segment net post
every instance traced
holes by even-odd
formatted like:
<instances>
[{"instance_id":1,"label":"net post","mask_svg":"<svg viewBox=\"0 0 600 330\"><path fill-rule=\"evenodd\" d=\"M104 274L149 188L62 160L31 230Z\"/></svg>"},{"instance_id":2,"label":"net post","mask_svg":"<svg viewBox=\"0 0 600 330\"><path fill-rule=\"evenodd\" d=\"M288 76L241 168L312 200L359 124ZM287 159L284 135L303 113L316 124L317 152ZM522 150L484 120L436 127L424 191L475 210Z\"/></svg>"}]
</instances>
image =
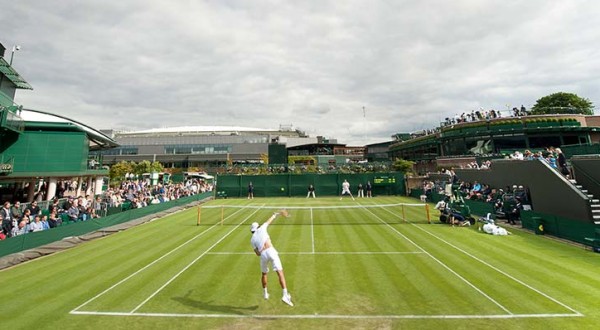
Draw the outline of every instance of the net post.
<instances>
[{"instance_id":1,"label":"net post","mask_svg":"<svg viewBox=\"0 0 600 330\"><path fill-rule=\"evenodd\" d=\"M197 225L198 227L201 223L201 205L198 205L197 216Z\"/></svg>"},{"instance_id":2,"label":"net post","mask_svg":"<svg viewBox=\"0 0 600 330\"><path fill-rule=\"evenodd\" d=\"M425 204L426 213L427 217L428 223L431 224L430 212L429 208L429 204Z\"/></svg>"},{"instance_id":3,"label":"net post","mask_svg":"<svg viewBox=\"0 0 600 330\"><path fill-rule=\"evenodd\" d=\"M402 217L405 222L407 222L407 220L405 216L405 206L406 205L402 204Z\"/></svg>"},{"instance_id":4,"label":"net post","mask_svg":"<svg viewBox=\"0 0 600 330\"><path fill-rule=\"evenodd\" d=\"M224 207L222 204L221 211L221 226L223 225L224 217Z\"/></svg>"}]
</instances>

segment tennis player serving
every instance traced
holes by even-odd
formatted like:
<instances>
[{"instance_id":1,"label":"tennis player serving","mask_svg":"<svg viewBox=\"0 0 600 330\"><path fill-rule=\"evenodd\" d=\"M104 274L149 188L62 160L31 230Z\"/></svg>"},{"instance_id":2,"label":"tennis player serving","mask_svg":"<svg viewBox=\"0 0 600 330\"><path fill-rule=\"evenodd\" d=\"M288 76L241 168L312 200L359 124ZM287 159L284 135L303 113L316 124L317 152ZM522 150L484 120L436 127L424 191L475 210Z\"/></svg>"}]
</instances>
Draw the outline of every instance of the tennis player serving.
<instances>
[{"instance_id":1,"label":"tennis player serving","mask_svg":"<svg viewBox=\"0 0 600 330\"><path fill-rule=\"evenodd\" d=\"M260 257L260 264L262 275L261 281L264 292L263 297L268 300L269 296L267 285L267 274L269 270L269 263L271 263L273 270L277 273L283 292L282 301L290 306L294 306L290 295L287 290L286 282L281 261L277 251L273 246L267 230L269 225L280 215L287 217L289 216L287 210L281 210L274 213L267 221L260 225L256 222L251 224L251 231L252 233L251 244L256 255Z\"/></svg>"}]
</instances>

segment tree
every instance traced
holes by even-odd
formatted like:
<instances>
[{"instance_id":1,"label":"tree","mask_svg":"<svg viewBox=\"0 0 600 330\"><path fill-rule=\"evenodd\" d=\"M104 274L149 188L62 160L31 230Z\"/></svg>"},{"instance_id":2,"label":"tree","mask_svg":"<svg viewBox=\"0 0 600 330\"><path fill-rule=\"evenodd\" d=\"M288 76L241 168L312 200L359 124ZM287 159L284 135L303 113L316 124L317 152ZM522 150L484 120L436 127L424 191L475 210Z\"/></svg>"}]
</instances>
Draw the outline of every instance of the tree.
<instances>
[{"instance_id":1,"label":"tree","mask_svg":"<svg viewBox=\"0 0 600 330\"><path fill-rule=\"evenodd\" d=\"M122 161L118 163L111 166L109 173L110 180L113 181L117 179L121 179L125 178L125 175L133 172L133 168L132 163L126 161Z\"/></svg>"},{"instance_id":2,"label":"tree","mask_svg":"<svg viewBox=\"0 0 600 330\"><path fill-rule=\"evenodd\" d=\"M398 158L397 157L392 166L394 170L408 174L413 172L413 167L415 163L414 162Z\"/></svg>"},{"instance_id":3,"label":"tree","mask_svg":"<svg viewBox=\"0 0 600 330\"><path fill-rule=\"evenodd\" d=\"M536 104L532 108L530 114L536 115L545 114L575 114L594 115L594 106L590 100L582 98L575 94L571 93L559 92L545 96L537 100Z\"/></svg>"},{"instance_id":4,"label":"tree","mask_svg":"<svg viewBox=\"0 0 600 330\"><path fill-rule=\"evenodd\" d=\"M151 162L147 160L143 160L136 165L134 165L134 173L138 175L140 175L144 173L151 173L155 172L159 173L164 171L163 165L158 162Z\"/></svg>"}]
</instances>

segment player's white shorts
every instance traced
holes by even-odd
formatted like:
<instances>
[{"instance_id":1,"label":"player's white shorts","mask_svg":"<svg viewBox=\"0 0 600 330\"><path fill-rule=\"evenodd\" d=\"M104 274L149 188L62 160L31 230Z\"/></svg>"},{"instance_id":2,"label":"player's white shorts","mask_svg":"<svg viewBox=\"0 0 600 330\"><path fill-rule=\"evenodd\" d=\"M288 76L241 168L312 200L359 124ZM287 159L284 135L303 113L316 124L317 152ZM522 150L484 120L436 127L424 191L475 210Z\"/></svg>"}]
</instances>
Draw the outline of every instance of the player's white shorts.
<instances>
[{"instance_id":1,"label":"player's white shorts","mask_svg":"<svg viewBox=\"0 0 600 330\"><path fill-rule=\"evenodd\" d=\"M267 273L269 270L268 266L270 261L273 269L275 271L283 270L282 264L277 251L273 246L261 252L260 263L262 273Z\"/></svg>"},{"instance_id":2,"label":"player's white shorts","mask_svg":"<svg viewBox=\"0 0 600 330\"><path fill-rule=\"evenodd\" d=\"M351 195L351 193L349 189L343 189L341 194L344 195L346 194Z\"/></svg>"}]
</instances>

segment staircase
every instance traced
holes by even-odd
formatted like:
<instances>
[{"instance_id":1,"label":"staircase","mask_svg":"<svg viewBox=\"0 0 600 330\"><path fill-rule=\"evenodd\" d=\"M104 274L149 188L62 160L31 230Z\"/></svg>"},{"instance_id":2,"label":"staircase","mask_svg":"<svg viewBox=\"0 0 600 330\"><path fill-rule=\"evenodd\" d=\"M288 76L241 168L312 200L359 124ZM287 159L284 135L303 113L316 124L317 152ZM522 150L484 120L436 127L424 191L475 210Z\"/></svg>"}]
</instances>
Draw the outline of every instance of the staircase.
<instances>
[{"instance_id":1,"label":"staircase","mask_svg":"<svg viewBox=\"0 0 600 330\"><path fill-rule=\"evenodd\" d=\"M589 194L588 190L583 188L583 186L578 184L576 180L572 179L568 180L584 194L589 198L589 200L591 212L592 217L595 224L600 225L600 199L596 198L595 199L593 194Z\"/></svg>"}]
</instances>

